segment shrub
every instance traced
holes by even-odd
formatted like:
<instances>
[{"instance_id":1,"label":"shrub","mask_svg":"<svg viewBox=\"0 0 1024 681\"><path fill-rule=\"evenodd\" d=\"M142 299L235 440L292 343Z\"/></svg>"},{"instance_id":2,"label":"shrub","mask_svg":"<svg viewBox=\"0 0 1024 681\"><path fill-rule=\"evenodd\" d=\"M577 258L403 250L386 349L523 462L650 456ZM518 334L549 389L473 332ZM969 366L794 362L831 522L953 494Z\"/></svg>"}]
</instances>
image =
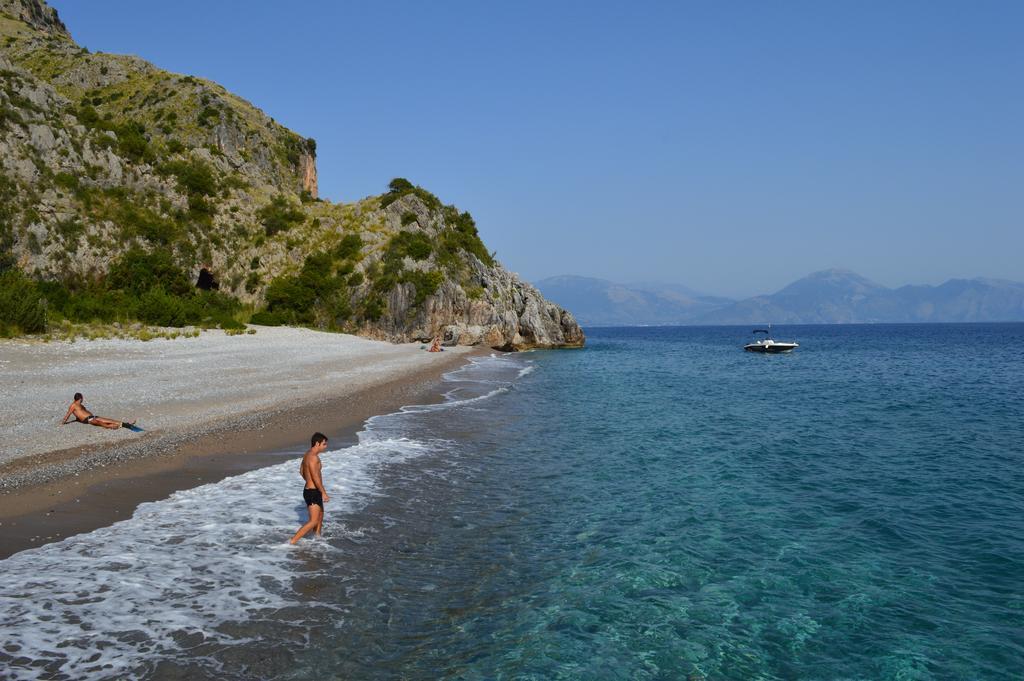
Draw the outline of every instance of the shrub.
<instances>
[{"instance_id":1,"label":"shrub","mask_svg":"<svg viewBox=\"0 0 1024 681\"><path fill-rule=\"evenodd\" d=\"M139 298L136 308L136 314L140 320L153 325L178 327L186 325L186 309L180 298L167 294L162 288L154 287L145 293Z\"/></svg>"},{"instance_id":2,"label":"shrub","mask_svg":"<svg viewBox=\"0 0 1024 681\"><path fill-rule=\"evenodd\" d=\"M22 333L40 333L46 331L47 326L46 303L35 282L16 270L10 270L0 275L0 336L7 336Z\"/></svg>"},{"instance_id":3,"label":"shrub","mask_svg":"<svg viewBox=\"0 0 1024 681\"><path fill-rule=\"evenodd\" d=\"M91 129L113 131L117 138L116 145L119 153L130 160L137 162L152 162L157 157L145 135L145 127L139 122L130 120L122 123L114 123L109 113L101 118L93 106L103 101L101 97L83 98L81 105L75 113L78 120L83 126ZM106 136L100 135L95 142L102 147L109 147L116 144Z\"/></svg>"},{"instance_id":4,"label":"shrub","mask_svg":"<svg viewBox=\"0 0 1024 681\"><path fill-rule=\"evenodd\" d=\"M192 283L181 268L175 264L169 252L160 248L148 253L138 248L133 248L112 263L107 278L107 285L114 290L123 290L138 295L157 287L174 295L186 295L192 292Z\"/></svg>"},{"instance_id":5,"label":"shrub","mask_svg":"<svg viewBox=\"0 0 1024 681\"><path fill-rule=\"evenodd\" d=\"M174 161L166 163L162 166L161 171L176 178L180 189L191 195L213 196L217 191L217 181L212 169L209 165L199 159L194 159L187 161Z\"/></svg>"},{"instance_id":6,"label":"shrub","mask_svg":"<svg viewBox=\"0 0 1024 681\"><path fill-rule=\"evenodd\" d=\"M222 329L238 331L246 328L245 325L232 317L228 316L223 316L217 319L218 326Z\"/></svg>"},{"instance_id":7,"label":"shrub","mask_svg":"<svg viewBox=\"0 0 1024 681\"><path fill-rule=\"evenodd\" d=\"M20 114L16 109L4 105L0 107L0 125L5 125L8 123L23 125L25 122Z\"/></svg>"},{"instance_id":8,"label":"shrub","mask_svg":"<svg viewBox=\"0 0 1024 681\"><path fill-rule=\"evenodd\" d=\"M311 310L316 300L316 290L306 285L299 275L289 277L278 277L271 281L266 292L267 309L282 318L299 323L308 323L312 318Z\"/></svg>"},{"instance_id":9,"label":"shrub","mask_svg":"<svg viewBox=\"0 0 1024 681\"><path fill-rule=\"evenodd\" d=\"M18 186L16 182L5 175L0 174L0 273L14 266L15 260L12 252L12 248L14 239L12 225L13 219L16 213L15 201L18 195Z\"/></svg>"},{"instance_id":10,"label":"shrub","mask_svg":"<svg viewBox=\"0 0 1024 681\"><path fill-rule=\"evenodd\" d=\"M97 111L89 104L83 101L83 105L77 110L76 115L79 122L84 126L88 128L93 128L101 121Z\"/></svg>"},{"instance_id":11,"label":"shrub","mask_svg":"<svg viewBox=\"0 0 1024 681\"><path fill-rule=\"evenodd\" d=\"M433 249L430 239L421 232L400 232L393 236L389 243L386 259L408 257L418 261L424 260L429 257Z\"/></svg>"},{"instance_id":12,"label":"shrub","mask_svg":"<svg viewBox=\"0 0 1024 681\"><path fill-rule=\"evenodd\" d=\"M364 301L362 309L362 316L369 321L376 321L382 316L385 309L385 304L382 298L375 296Z\"/></svg>"},{"instance_id":13,"label":"shrub","mask_svg":"<svg viewBox=\"0 0 1024 681\"><path fill-rule=\"evenodd\" d=\"M27 244L30 252L35 255L38 255L42 253L42 246L35 232L29 231L27 235Z\"/></svg>"},{"instance_id":14,"label":"shrub","mask_svg":"<svg viewBox=\"0 0 1024 681\"><path fill-rule=\"evenodd\" d=\"M220 114L218 110L209 106L205 106L199 113L197 119L197 124L201 127L212 127L215 123L219 123L220 119Z\"/></svg>"},{"instance_id":15,"label":"shrub","mask_svg":"<svg viewBox=\"0 0 1024 681\"><path fill-rule=\"evenodd\" d=\"M129 159L137 162L152 161L155 156L145 136L145 130L141 123L130 121L121 125L113 126L114 131L118 137L117 144L119 153Z\"/></svg>"},{"instance_id":16,"label":"shrub","mask_svg":"<svg viewBox=\"0 0 1024 681\"><path fill-rule=\"evenodd\" d=\"M363 283L365 278L363 272L357 271L350 275L347 280L347 285L350 287L358 287Z\"/></svg>"},{"instance_id":17,"label":"shrub","mask_svg":"<svg viewBox=\"0 0 1024 681\"><path fill-rule=\"evenodd\" d=\"M330 318L330 326L336 328L342 325L342 323L350 317L352 313L351 304L348 297L339 295L332 298L329 303L327 312Z\"/></svg>"},{"instance_id":18,"label":"shrub","mask_svg":"<svg viewBox=\"0 0 1024 681\"><path fill-rule=\"evenodd\" d=\"M466 212L461 213L453 206L444 206L443 215L448 229L441 234L441 246L449 255L453 255L458 251L463 251L471 253L487 266L493 266L494 262L493 256L489 253L480 238L474 221L470 213Z\"/></svg>"},{"instance_id":19,"label":"shrub","mask_svg":"<svg viewBox=\"0 0 1024 681\"><path fill-rule=\"evenodd\" d=\"M64 172L60 172L55 175L54 180L57 185L58 186L73 192L77 192L79 189L79 182L78 177L70 173Z\"/></svg>"},{"instance_id":20,"label":"shrub","mask_svg":"<svg viewBox=\"0 0 1024 681\"><path fill-rule=\"evenodd\" d=\"M416 271L407 272L403 277L403 281L412 283L415 288L415 294L413 302L414 306L422 305L428 297L434 294L444 279L443 274L437 270L433 270L428 272Z\"/></svg>"},{"instance_id":21,"label":"shrub","mask_svg":"<svg viewBox=\"0 0 1024 681\"><path fill-rule=\"evenodd\" d=\"M362 238L357 234L346 234L334 249L333 254L336 258L344 260L351 259L358 255L362 249L363 243Z\"/></svg>"},{"instance_id":22,"label":"shrub","mask_svg":"<svg viewBox=\"0 0 1024 681\"><path fill-rule=\"evenodd\" d=\"M126 202L121 202L115 212L116 220L121 226L123 234L127 237L141 237L156 244L169 245L175 241L179 233L179 226L174 222L160 216L147 208Z\"/></svg>"},{"instance_id":23,"label":"shrub","mask_svg":"<svg viewBox=\"0 0 1024 681\"><path fill-rule=\"evenodd\" d=\"M407 226L417 222L418 216L414 213L410 211L406 211L401 217L401 222L402 226Z\"/></svg>"},{"instance_id":24,"label":"shrub","mask_svg":"<svg viewBox=\"0 0 1024 681\"><path fill-rule=\"evenodd\" d=\"M210 225L214 216L216 215L216 209L212 203L204 196L196 194L191 194L188 198L188 214L191 219L201 224Z\"/></svg>"},{"instance_id":25,"label":"shrub","mask_svg":"<svg viewBox=\"0 0 1024 681\"><path fill-rule=\"evenodd\" d=\"M229 295L213 290L207 291L196 291L191 295L182 299L185 306L186 319L189 323L205 327L219 326L224 329L236 329L243 328L242 324L235 319L233 315L240 307L238 301Z\"/></svg>"},{"instance_id":26,"label":"shrub","mask_svg":"<svg viewBox=\"0 0 1024 681\"><path fill-rule=\"evenodd\" d=\"M389 184L389 191L381 197L381 207L386 208L395 201L407 195L412 194L418 197L428 209L435 210L440 209L442 204L438 198L428 191L418 186L415 186L405 178L395 178Z\"/></svg>"},{"instance_id":27,"label":"shrub","mask_svg":"<svg viewBox=\"0 0 1024 681\"><path fill-rule=\"evenodd\" d=\"M250 272L245 281L245 290L251 294L255 293L261 284L262 280L257 272Z\"/></svg>"},{"instance_id":28,"label":"shrub","mask_svg":"<svg viewBox=\"0 0 1024 681\"><path fill-rule=\"evenodd\" d=\"M415 187L411 182L404 178L393 178L388 185L390 193L400 193L412 191Z\"/></svg>"},{"instance_id":29,"label":"shrub","mask_svg":"<svg viewBox=\"0 0 1024 681\"><path fill-rule=\"evenodd\" d=\"M336 262L330 253L323 252L309 255L304 262L302 270L296 275L278 277L271 281L266 291L267 311L274 314L282 322L302 324L312 324L318 319L322 322L326 318L330 326L348 317L350 312L347 290L344 290L346 276L351 270L351 264L342 263L335 274Z\"/></svg>"},{"instance_id":30,"label":"shrub","mask_svg":"<svg viewBox=\"0 0 1024 681\"><path fill-rule=\"evenodd\" d=\"M56 223L54 230L62 241L62 246L70 253L76 253L78 248L78 242L85 230L84 226L74 218L69 218Z\"/></svg>"},{"instance_id":31,"label":"shrub","mask_svg":"<svg viewBox=\"0 0 1024 681\"><path fill-rule=\"evenodd\" d=\"M248 189L250 185L240 174L233 174L223 178L221 183L222 189L226 191L231 189L244 190Z\"/></svg>"},{"instance_id":32,"label":"shrub","mask_svg":"<svg viewBox=\"0 0 1024 681\"><path fill-rule=\"evenodd\" d=\"M257 214L263 225L267 236L272 236L280 232L285 231L298 224L304 222L306 216L303 212L293 207L282 195L273 199L270 204L260 209Z\"/></svg>"},{"instance_id":33,"label":"shrub","mask_svg":"<svg viewBox=\"0 0 1024 681\"><path fill-rule=\"evenodd\" d=\"M260 311L253 314L250 321L253 324L269 326L279 326L284 322L277 314L267 311Z\"/></svg>"},{"instance_id":34,"label":"shrub","mask_svg":"<svg viewBox=\"0 0 1024 681\"><path fill-rule=\"evenodd\" d=\"M134 312L134 299L122 291L110 291L92 286L72 292L60 284L40 284L45 287L46 295L53 308L58 308L65 317L77 322L110 322L131 317Z\"/></svg>"},{"instance_id":35,"label":"shrub","mask_svg":"<svg viewBox=\"0 0 1024 681\"><path fill-rule=\"evenodd\" d=\"M303 155L315 156L316 152L316 141L312 138L303 138L293 133L289 133L286 138L276 149L276 154L284 161L293 166L297 167Z\"/></svg>"}]
</instances>

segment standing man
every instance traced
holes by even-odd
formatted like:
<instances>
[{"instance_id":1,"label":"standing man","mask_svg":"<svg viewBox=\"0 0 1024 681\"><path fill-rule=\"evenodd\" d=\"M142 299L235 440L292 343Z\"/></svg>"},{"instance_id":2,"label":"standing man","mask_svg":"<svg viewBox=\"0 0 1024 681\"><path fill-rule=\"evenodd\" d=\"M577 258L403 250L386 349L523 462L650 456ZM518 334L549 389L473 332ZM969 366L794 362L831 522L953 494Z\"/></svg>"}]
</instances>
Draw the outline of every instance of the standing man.
<instances>
[{"instance_id":1,"label":"standing man","mask_svg":"<svg viewBox=\"0 0 1024 681\"><path fill-rule=\"evenodd\" d=\"M67 411L65 416L60 425L66 425L73 415L76 421L85 424L97 426L110 429L129 428L133 426L135 421L126 422L93 415L89 410L84 407L84 401L81 393L75 393L73 400Z\"/></svg>"},{"instance_id":2,"label":"standing man","mask_svg":"<svg viewBox=\"0 0 1024 681\"><path fill-rule=\"evenodd\" d=\"M317 537L322 535L323 504L329 501L329 496L324 488L321 475L322 469L320 454L326 450L329 438L317 431L311 438L311 447L305 454L300 465L300 474L304 480L303 497L309 512L309 519L295 534L289 542L293 544L315 527Z\"/></svg>"}]
</instances>

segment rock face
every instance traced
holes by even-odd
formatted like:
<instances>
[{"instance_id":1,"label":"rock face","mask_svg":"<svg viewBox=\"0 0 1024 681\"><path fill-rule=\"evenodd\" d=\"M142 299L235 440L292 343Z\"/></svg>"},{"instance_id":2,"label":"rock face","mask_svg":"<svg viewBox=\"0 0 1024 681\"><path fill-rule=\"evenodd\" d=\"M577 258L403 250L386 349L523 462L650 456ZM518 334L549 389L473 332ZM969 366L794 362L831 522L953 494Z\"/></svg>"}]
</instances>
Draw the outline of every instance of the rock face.
<instances>
[{"instance_id":1,"label":"rock face","mask_svg":"<svg viewBox=\"0 0 1024 681\"><path fill-rule=\"evenodd\" d=\"M585 342L584 333L571 313L544 299L538 290L499 265L488 267L476 260L473 269L473 282L485 292L480 298L472 298L463 287L451 281L445 281L423 307L417 309L412 303L415 290L409 285L396 287L390 295L386 317L366 329L366 334L399 342L417 341L426 342L439 335L444 345L482 345L508 351L517 351L534 348L563 348L582 347Z\"/></svg>"},{"instance_id":2,"label":"rock face","mask_svg":"<svg viewBox=\"0 0 1024 681\"><path fill-rule=\"evenodd\" d=\"M399 191L345 205L318 200L315 141L295 134L214 82L166 72L136 57L89 52L75 44L55 11L40 0L0 0L0 270L15 265L35 278L63 283L69 291L103 287L110 266L130 250L166 252L193 282L203 266L209 265L223 292L257 308L281 303L281 295L268 300L268 289L288 293L308 270L331 282L323 291L316 289L298 311L285 309L280 320L404 342L443 334L445 342L519 350L536 347L580 347L585 338L574 317L494 261L481 242L472 218L407 181Z\"/></svg>"},{"instance_id":3,"label":"rock face","mask_svg":"<svg viewBox=\"0 0 1024 681\"><path fill-rule=\"evenodd\" d=\"M318 180L315 154L307 152L300 155L299 168L299 173L301 177L301 182L302 190L306 192L314 199L318 198Z\"/></svg>"},{"instance_id":4,"label":"rock face","mask_svg":"<svg viewBox=\"0 0 1024 681\"><path fill-rule=\"evenodd\" d=\"M71 37L64 24L60 19L56 10L48 6L41 0L0 0L0 12L11 16L40 31L50 35L64 37L70 39Z\"/></svg>"},{"instance_id":5,"label":"rock face","mask_svg":"<svg viewBox=\"0 0 1024 681\"><path fill-rule=\"evenodd\" d=\"M497 263L487 264L471 253L464 253L458 276L448 276L422 304L416 305L416 286L412 283L400 283L389 291L385 313L378 319L361 327L360 332L367 336L399 342L428 341L439 336L445 345L482 345L508 351L518 351L535 348L577 348L585 345L585 336L572 313L545 299L537 289ZM415 196L407 196L391 204L379 212L373 211L374 218L394 227L395 231L421 234L434 243L441 243L453 228L445 211L433 209ZM419 261L407 260L404 267L413 272L440 271L442 257L436 250ZM361 263L357 271L371 272L381 262L370 259ZM356 294L357 298L373 294L371 284ZM403 226L412 216L416 216L416 222Z\"/></svg>"}]
</instances>

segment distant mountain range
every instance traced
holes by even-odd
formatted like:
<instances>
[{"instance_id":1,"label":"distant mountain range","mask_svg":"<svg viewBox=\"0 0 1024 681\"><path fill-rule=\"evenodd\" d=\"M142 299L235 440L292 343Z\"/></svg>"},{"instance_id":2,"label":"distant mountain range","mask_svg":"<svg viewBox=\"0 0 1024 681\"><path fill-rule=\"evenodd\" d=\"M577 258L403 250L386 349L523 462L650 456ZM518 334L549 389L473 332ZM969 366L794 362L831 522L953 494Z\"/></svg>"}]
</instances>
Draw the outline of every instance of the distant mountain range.
<instances>
[{"instance_id":1,"label":"distant mountain range","mask_svg":"<svg viewBox=\"0 0 1024 681\"><path fill-rule=\"evenodd\" d=\"M556 301L570 309L581 324L593 326L638 325L668 325L692 323L703 314L722 308L732 303L731 299L704 295L682 286L661 284L619 284L600 279L575 276L555 276L535 283L545 297Z\"/></svg>"},{"instance_id":2,"label":"distant mountain range","mask_svg":"<svg viewBox=\"0 0 1024 681\"><path fill-rule=\"evenodd\" d=\"M573 310L578 320L585 326L629 325L746 324L957 322L1024 321L1024 283L992 279L952 279L938 286L910 285L892 289L878 284L848 270L832 269L811 274L774 293L737 301L700 293L679 285L651 284L619 284L599 279L571 276L552 277L535 283L545 296Z\"/></svg>"}]
</instances>

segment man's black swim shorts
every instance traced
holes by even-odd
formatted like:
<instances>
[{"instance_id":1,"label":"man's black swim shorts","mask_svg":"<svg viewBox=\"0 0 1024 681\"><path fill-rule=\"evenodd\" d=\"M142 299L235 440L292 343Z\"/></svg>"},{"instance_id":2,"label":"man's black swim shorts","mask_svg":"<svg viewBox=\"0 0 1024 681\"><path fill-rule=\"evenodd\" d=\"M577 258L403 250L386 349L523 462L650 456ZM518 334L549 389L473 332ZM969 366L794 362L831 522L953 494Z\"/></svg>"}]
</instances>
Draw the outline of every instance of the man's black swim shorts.
<instances>
[{"instance_id":1,"label":"man's black swim shorts","mask_svg":"<svg viewBox=\"0 0 1024 681\"><path fill-rule=\"evenodd\" d=\"M323 509L323 502L322 495L319 489L314 488L310 489L308 488L303 490L303 497L306 504L308 506L315 504L319 506Z\"/></svg>"}]
</instances>

